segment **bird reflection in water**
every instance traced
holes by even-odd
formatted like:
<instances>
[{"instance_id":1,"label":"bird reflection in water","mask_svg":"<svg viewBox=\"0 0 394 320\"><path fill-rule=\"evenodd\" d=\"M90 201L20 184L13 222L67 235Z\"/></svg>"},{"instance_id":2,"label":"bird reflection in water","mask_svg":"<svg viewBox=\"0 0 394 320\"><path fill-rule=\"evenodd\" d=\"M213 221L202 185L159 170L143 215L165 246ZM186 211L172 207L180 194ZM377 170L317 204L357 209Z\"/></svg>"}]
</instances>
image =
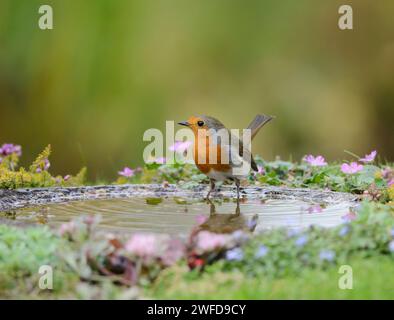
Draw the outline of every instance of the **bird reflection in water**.
<instances>
[{"instance_id":1,"label":"bird reflection in water","mask_svg":"<svg viewBox=\"0 0 394 320\"><path fill-rule=\"evenodd\" d=\"M242 216L240 209L240 202L237 198L235 213L230 213L226 214L222 213L217 213L215 204L209 199L208 202L210 206L210 214L208 219L198 227L199 231L203 231L203 230L215 233L220 233L224 234L228 233L232 233L238 230L249 232L253 232L255 229L257 224L258 216L257 214L253 215L249 220L243 214Z\"/></svg>"}]
</instances>

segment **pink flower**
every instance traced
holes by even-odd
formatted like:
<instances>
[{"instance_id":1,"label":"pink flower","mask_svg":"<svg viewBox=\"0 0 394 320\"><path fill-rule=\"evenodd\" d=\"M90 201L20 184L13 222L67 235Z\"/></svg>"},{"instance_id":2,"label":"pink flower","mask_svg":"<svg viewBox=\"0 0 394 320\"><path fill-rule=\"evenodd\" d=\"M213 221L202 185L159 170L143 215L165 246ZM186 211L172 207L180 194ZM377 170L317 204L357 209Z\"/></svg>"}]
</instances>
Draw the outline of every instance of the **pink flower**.
<instances>
[{"instance_id":1,"label":"pink flower","mask_svg":"<svg viewBox=\"0 0 394 320\"><path fill-rule=\"evenodd\" d=\"M64 176L63 180L64 178L64 181L68 181L71 177L70 175L65 175L67 176Z\"/></svg>"},{"instance_id":2,"label":"pink flower","mask_svg":"<svg viewBox=\"0 0 394 320\"><path fill-rule=\"evenodd\" d=\"M324 157L320 155L319 155L315 157L312 155L308 155L304 156L303 160L308 163L312 166L326 166L327 164Z\"/></svg>"},{"instance_id":3,"label":"pink flower","mask_svg":"<svg viewBox=\"0 0 394 320\"><path fill-rule=\"evenodd\" d=\"M196 223L199 225L201 225L207 221L209 219L205 216L203 215L199 215L197 216L196 217Z\"/></svg>"},{"instance_id":4,"label":"pink flower","mask_svg":"<svg viewBox=\"0 0 394 320\"><path fill-rule=\"evenodd\" d=\"M263 166L258 165L257 167L258 169L257 173L263 175L265 174L265 170Z\"/></svg>"},{"instance_id":5,"label":"pink flower","mask_svg":"<svg viewBox=\"0 0 394 320\"><path fill-rule=\"evenodd\" d=\"M83 220L83 221L85 224L90 226L91 225L95 224L98 219L93 215L87 215L89 216L85 216Z\"/></svg>"},{"instance_id":6,"label":"pink flower","mask_svg":"<svg viewBox=\"0 0 394 320\"><path fill-rule=\"evenodd\" d=\"M346 221L347 222L349 222L355 219L357 218L355 217L357 217L355 213L350 211L350 213L349 211L346 215L342 216L342 219Z\"/></svg>"},{"instance_id":7,"label":"pink flower","mask_svg":"<svg viewBox=\"0 0 394 320\"><path fill-rule=\"evenodd\" d=\"M356 162L351 162L350 164L344 163L341 166L341 171L346 174L353 174L358 172L362 170L363 169L363 165L359 164Z\"/></svg>"},{"instance_id":8,"label":"pink flower","mask_svg":"<svg viewBox=\"0 0 394 320\"><path fill-rule=\"evenodd\" d=\"M124 171L120 171L117 173L121 176L126 177L128 178L131 177L135 175L135 171L129 168L130 167L126 167L122 170Z\"/></svg>"},{"instance_id":9,"label":"pink flower","mask_svg":"<svg viewBox=\"0 0 394 320\"><path fill-rule=\"evenodd\" d=\"M176 141L173 145L169 147L169 150L172 151L179 153L183 153L191 146L192 142L188 141Z\"/></svg>"},{"instance_id":10,"label":"pink flower","mask_svg":"<svg viewBox=\"0 0 394 320\"><path fill-rule=\"evenodd\" d=\"M184 257L185 253L185 246L183 242L179 239L168 239L166 249L161 256L161 260L165 265L170 266L177 262L179 260Z\"/></svg>"},{"instance_id":11,"label":"pink flower","mask_svg":"<svg viewBox=\"0 0 394 320\"><path fill-rule=\"evenodd\" d=\"M158 244L157 237L152 234L136 234L132 235L125 245L125 249L129 252L135 255L142 257L153 257L157 254L158 248Z\"/></svg>"},{"instance_id":12,"label":"pink flower","mask_svg":"<svg viewBox=\"0 0 394 320\"><path fill-rule=\"evenodd\" d=\"M377 151L375 150L373 151L369 154L365 155L364 158L363 158L358 159L362 162L366 163L373 162L377 154Z\"/></svg>"},{"instance_id":13,"label":"pink flower","mask_svg":"<svg viewBox=\"0 0 394 320\"><path fill-rule=\"evenodd\" d=\"M60 236L62 236L68 233L69 234L75 231L76 227L75 223L72 221L68 223L64 223L60 226L59 231Z\"/></svg>"},{"instance_id":14,"label":"pink flower","mask_svg":"<svg viewBox=\"0 0 394 320\"><path fill-rule=\"evenodd\" d=\"M315 205L311 206L307 209L309 213L321 213L323 209L322 208L318 203L317 205Z\"/></svg>"},{"instance_id":15,"label":"pink flower","mask_svg":"<svg viewBox=\"0 0 394 320\"><path fill-rule=\"evenodd\" d=\"M394 179L390 179L392 180L388 181L388 187L390 187L394 185Z\"/></svg>"},{"instance_id":16,"label":"pink flower","mask_svg":"<svg viewBox=\"0 0 394 320\"><path fill-rule=\"evenodd\" d=\"M167 159L165 158L167 157L158 157L156 158L152 156L149 156L149 157L146 161L147 164L165 164Z\"/></svg>"},{"instance_id":17,"label":"pink flower","mask_svg":"<svg viewBox=\"0 0 394 320\"><path fill-rule=\"evenodd\" d=\"M213 233L206 231L202 231L198 233L197 238L197 247L203 251L212 251L219 248L223 248L227 243L228 239L225 235Z\"/></svg>"},{"instance_id":18,"label":"pink flower","mask_svg":"<svg viewBox=\"0 0 394 320\"><path fill-rule=\"evenodd\" d=\"M147 163L165 164L166 162L166 158L164 157L160 157L156 158L150 157L147 161Z\"/></svg>"},{"instance_id":19,"label":"pink flower","mask_svg":"<svg viewBox=\"0 0 394 320\"><path fill-rule=\"evenodd\" d=\"M387 179L392 175L394 175L394 171L390 168L388 167L382 170L382 174L383 178Z\"/></svg>"}]
</instances>

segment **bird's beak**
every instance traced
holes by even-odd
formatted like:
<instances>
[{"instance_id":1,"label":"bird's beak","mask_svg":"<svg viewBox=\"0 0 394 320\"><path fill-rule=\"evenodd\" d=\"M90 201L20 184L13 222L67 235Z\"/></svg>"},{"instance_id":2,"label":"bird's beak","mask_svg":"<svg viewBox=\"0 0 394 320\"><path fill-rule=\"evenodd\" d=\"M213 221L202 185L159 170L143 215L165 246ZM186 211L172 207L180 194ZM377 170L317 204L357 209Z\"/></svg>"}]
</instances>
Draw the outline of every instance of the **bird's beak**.
<instances>
[{"instance_id":1,"label":"bird's beak","mask_svg":"<svg viewBox=\"0 0 394 320\"><path fill-rule=\"evenodd\" d=\"M180 125L187 126L191 125L186 121L184 121L177 123Z\"/></svg>"}]
</instances>

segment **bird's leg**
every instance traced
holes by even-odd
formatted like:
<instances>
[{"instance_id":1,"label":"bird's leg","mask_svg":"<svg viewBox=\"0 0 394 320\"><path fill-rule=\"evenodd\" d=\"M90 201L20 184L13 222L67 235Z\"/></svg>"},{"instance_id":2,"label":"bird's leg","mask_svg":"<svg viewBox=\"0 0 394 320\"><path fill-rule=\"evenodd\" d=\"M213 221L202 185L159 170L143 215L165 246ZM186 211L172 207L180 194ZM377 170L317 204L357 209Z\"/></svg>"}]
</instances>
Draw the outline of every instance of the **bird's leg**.
<instances>
[{"instance_id":1,"label":"bird's leg","mask_svg":"<svg viewBox=\"0 0 394 320\"><path fill-rule=\"evenodd\" d=\"M235 213L235 216L239 216L241 214L240 209L240 202L238 197L237 201L237 205Z\"/></svg>"},{"instance_id":2,"label":"bird's leg","mask_svg":"<svg viewBox=\"0 0 394 320\"><path fill-rule=\"evenodd\" d=\"M235 179L235 182L237 190L237 201L239 201L240 195L240 181L239 179Z\"/></svg>"},{"instance_id":3,"label":"bird's leg","mask_svg":"<svg viewBox=\"0 0 394 320\"><path fill-rule=\"evenodd\" d=\"M206 197L206 200L210 200L209 199L211 193L215 188L215 181L212 179L210 179L210 189Z\"/></svg>"}]
</instances>

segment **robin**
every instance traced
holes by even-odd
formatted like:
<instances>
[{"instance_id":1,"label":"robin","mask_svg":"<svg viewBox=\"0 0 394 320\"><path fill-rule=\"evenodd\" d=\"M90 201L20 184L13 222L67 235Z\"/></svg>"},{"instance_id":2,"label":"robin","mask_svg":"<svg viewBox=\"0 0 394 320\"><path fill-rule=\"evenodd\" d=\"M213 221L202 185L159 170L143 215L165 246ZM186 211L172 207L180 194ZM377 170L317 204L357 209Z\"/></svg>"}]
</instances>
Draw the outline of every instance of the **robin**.
<instances>
[{"instance_id":1,"label":"robin","mask_svg":"<svg viewBox=\"0 0 394 320\"><path fill-rule=\"evenodd\" d=\"M230 180L235 182L237 189L237 199L239 199L240 180L246 178L250 171L241 173L233 169L239 168L240 162L246 162L254 171L258 171L258 169L247 143L243 143L242 139L235 136L218 120L212 117L204 115L190 117L187 121L179 122L178 124L189 127L194 132L194 161L199 170L210 178L210 189L206 197L208 200L211 193L215 188L215 181L221 181ZM263 115L257 115L247 128L250 129L250 138L253 139L260 129L274 117ZM224 132L228 134L229 139L222 139L222 135L218 132ZM212 161L211 154L217 155Z\"/></svg>"}]
</instances>

